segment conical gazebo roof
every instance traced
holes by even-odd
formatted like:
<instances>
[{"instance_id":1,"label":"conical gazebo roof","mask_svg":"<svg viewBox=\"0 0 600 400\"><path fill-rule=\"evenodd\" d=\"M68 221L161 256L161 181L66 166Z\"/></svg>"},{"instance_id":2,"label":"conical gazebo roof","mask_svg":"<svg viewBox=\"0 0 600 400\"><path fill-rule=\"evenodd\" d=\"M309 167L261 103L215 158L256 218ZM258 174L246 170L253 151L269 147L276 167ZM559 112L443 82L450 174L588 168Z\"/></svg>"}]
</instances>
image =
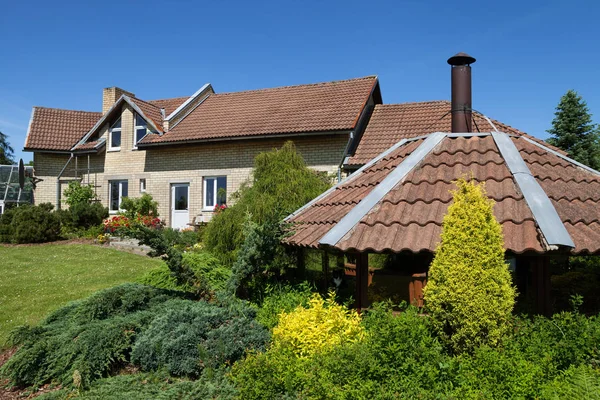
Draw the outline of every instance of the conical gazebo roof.
<instances>
[{"instance_id":1,"label":"conical gazebo roof","mask_svg":"<svg viewBox=\"0 0 600 400\"><path fill-rule=\"evenodd\" d=\"M496 131L492 132L459 134L439 132L417 137L403 139L343 181L287 218L292 234L285 240L288 245L313 248L324 247L345 251L370 252L434 252L439 242L442 220L452 199L453 180L463 177L486 183L488 196L495 201L494 212L503 229L506 251L517 254L568 251L573 254L600 254L600 173L570 159L563 154L525 135Z\"/></svg>"}]
</instances>

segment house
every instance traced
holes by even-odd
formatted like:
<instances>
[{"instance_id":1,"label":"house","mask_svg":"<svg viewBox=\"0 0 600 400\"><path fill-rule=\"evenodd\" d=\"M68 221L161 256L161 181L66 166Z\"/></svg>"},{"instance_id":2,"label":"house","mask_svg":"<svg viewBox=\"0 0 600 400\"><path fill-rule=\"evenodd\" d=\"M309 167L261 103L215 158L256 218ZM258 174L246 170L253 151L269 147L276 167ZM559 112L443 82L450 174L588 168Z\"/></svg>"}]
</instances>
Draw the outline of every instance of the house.
<instances>
[{"instance_id":1,"label":"house","mask_svg":"<svg viewBox=\"0 0 600 400\"><path fill-rule=\"evenodd\" d=\"M374 106L382 102L377 76L356 79L231 93L216 93L210 84L206 84L191 96L159 100L143 100L120 88L112 87L103 90L102 112L78 111L34 106L25 144L25 151L32 151L36 176L39 180L35 194L35 203L49 202L60 208L62 193L70 181L75 179L93 185L100 200L113 214L119 210L122 196L137 197L147 191L159 204L159 213L169 226L182 229L192 222L209 221L215 205L224 203L250 176L255 156L292 140L311 168L337 175L349 149L357 147L355 141L365 126Z\"/></svg>"},{"instance_id":2,"label":"house","mask_svg":"<svg viewBox=\"0 0 600 400\"><path fill-rule=\"evenodd\" d=\"M399 105L376 105L369 123L354 153L347 155L344 168L356 170L353 174L287 218L291 225L291 236L286 239L287 245L301 249L310 248L323 250L324 269L327 274L328 254L342 254L355 263L357 307L368 307L369 281L376 282L380 271L369 271L369 253L384 253L393 255L397 286L409 302L422 304L422 287L426 282L428 268L440 239L442 220L452 199L451 190L456 179L467 176L486 184L488 196L495 200L494 213L503 230L507 257L514 272L519 294L529 298L537 311L544 314L551 313L549 259L569 255L600 255L600 173L569 158L562 152L524 133L472 111L470 73L474 58L463 53L447 60L452 66L452 103L436 102ZM384 283L393 281L394 276L379 276Z\"/></svg>"}]
</instances>

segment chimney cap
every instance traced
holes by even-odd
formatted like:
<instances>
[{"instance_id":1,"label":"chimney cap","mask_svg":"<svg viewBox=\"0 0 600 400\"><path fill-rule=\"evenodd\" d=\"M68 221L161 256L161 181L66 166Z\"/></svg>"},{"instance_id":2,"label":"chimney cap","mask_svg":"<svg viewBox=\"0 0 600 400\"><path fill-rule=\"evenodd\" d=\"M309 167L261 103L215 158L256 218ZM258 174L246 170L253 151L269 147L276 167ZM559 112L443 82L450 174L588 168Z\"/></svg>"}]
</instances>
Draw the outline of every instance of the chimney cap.
<instances>
[{"instance_id":1,"label":"chimney cap","mask_svg":"<svg viewBox=\"0 0 600 400\"><path fill-rule=\"evenodd\" d=\"M476 62L476 59L466 53L462 52L461 52L451 57L447 60L448 64L455 66L468 65L473 63Z\"/></svg>"}]
</instances>

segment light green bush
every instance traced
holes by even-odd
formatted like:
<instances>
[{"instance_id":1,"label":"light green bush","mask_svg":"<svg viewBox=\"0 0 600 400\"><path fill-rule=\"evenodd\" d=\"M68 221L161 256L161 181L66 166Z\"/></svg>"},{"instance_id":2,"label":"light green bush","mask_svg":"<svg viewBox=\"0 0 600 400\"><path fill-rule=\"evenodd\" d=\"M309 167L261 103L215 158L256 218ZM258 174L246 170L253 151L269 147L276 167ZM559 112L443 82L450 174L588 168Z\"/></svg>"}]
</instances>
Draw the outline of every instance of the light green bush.
<instances>
[{"instance_id":1,"label":"light green bush","mask_svg":"<svg viewBox=\"0 0 600 400\"><path fill-rule=\"evenodd\" d=\"M502 229L492 213L493 202L487 199L484 186L462 179L457 182L457 189L453 192L454 200L443 220L441 243L437 250L429 271L428 282L424 290L426 305L438 334L455 352L470 351L481 345L497 346L507 332L516 295L504 256Z\"/></svg>"}]
</instances>

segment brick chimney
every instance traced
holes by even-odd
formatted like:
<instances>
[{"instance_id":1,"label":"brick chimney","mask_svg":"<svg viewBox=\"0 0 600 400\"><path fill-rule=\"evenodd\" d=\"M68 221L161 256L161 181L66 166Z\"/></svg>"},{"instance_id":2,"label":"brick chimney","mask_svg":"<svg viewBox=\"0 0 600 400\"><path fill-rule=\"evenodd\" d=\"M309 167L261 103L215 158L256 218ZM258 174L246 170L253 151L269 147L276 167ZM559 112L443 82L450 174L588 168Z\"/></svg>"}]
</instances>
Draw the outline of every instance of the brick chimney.
<instances>
[{"instance_id":1,"label":"brick chimney","mask_svg":"<svg viewBox=\"0 0 600 400\"><path fill-rule=\"evenodd\" d=\"M129 92L117 87L111 87L103 89L103 102L102 111L104 115L123 94L131 97L135 97L134 93Z\"/></svg>"}]
</instances>

